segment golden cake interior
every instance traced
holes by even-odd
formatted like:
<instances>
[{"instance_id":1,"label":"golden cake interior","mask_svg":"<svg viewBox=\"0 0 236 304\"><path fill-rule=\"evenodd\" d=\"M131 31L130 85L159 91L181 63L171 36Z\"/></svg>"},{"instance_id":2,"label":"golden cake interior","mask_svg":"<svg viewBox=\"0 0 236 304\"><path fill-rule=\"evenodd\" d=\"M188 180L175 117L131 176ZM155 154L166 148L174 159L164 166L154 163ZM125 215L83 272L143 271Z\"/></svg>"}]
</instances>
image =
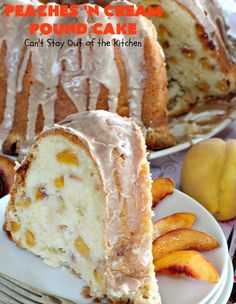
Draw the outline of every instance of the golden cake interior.
<instances>
[{"instance_id":1,"label":"golden cake interior","mask_svg":"<svg viewBox=\"0 0 236 304\"><path fill-rule=\"evenodd\" d=\"M77 273L82 273L85 279L92 282L93 289L100 289L94 264L104 257L104 225L106 210L104 205L105 195L102 189L101 179L92 160L87 154L86 150L82 146L73 144L74 143L62 136L45 136L40 142L38 149L34 153L34 159L27 170L27 174L22 182L23 188L19 185L15 199L15 206L17 209L17 213L11 212L9 221L13 235L13 239L16 238L19 246L24 248L43 258L45 262L55 267L61 265L68 266ZM96 201L96 207L92 206Z\"/></svg>"}]
</instances>

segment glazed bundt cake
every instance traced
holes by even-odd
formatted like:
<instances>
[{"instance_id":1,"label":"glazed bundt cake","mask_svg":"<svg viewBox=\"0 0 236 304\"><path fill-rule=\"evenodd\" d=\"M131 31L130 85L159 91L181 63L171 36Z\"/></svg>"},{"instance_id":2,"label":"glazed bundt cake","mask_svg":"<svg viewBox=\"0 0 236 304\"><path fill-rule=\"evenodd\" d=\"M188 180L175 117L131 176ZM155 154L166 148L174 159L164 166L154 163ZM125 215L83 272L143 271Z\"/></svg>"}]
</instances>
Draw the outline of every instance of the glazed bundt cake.
<instances>
[{"instance_id":1,"label":"glazed bundt cake","mask_svg":"<svg viewBox=\"0 0 236 304\"><path fill-rule=\"evenodd\" d=\"M5 219L5 230L17 245L43 258L46 263L53 266L66 266L84 278L91 288L93 295L100 297L105 295L114 301L141 303L160 303L152 259L151 182L148 163L146 157L145 142L139 127L130 119L120 117L116 114L100 110L71 115L64 121L63 126L56 125L38 136L27 157L17 170L16 177Z\"/></svg>"},{"instance_id":2,"label":"glazed bundt cake","mask_svg":"<svg viewBox=\"0 0 236 304\"><path fill-rule=\"evenodd\" d=\"M46 126L51 126L72 113L98 109L116 112L122 116L129 116L140 126L146 135L148 148L157 149L172 145L175 141L168 131L167 103L168 99L166 70L162 51L157 41L156 31L151 22L144 17L106 17L102 7L100 11L100 15L90 19L85 10L81 10L78 18L60 17L17 17L13 14L6 17L4 13L5 4L41 5L37 0L2 0L0 8L0 85L1 89L0 100L0 138L3 144L3 151L10 154L17 153L20 144L24 138L29 139L41 131ZM87 35L53 35L45 36L44 46L24 46L24 40L30 37L30 41L37 41L43 37L38 31L33 37L29 35L29 27L32 20L40 24L47 19L47 23L86 23L89 29ZM127 22L137 23L137 35L93 35L90 30L94 22L100 22L104 24L110 20L115 24ZM126 40L138 41L142 47L120 47L114 44L110 46L91 47L85 46L85 42L93 38L113 41ZM50 46L46 43L47 39L78 42L78 38L82 38L83 46L70 46L66 44L62 49ZM124 6L128 2L122 2Z\"/></svg>"},{"instance_id":3,"label":"glazed bundt cake","mask_svg":"<svg viewBox=\"0 0 236 304\"><path fill-rule=\"evenodd\" d=\"M189 111L192 105L198 102L212 97L219 98L227 96L232 93L236 94L236 71L235 58L233 58L232 46L226 32L226 27L223 15L217 0L175 0L171 1L159 0L131 0L134 2L145 6L150 5L161 5L163 9L162 17L155 17L151 18L157 29L160 43L166 56L169 87L169 111L171 115L178 115Z\"/></svg>"}]
</instances>

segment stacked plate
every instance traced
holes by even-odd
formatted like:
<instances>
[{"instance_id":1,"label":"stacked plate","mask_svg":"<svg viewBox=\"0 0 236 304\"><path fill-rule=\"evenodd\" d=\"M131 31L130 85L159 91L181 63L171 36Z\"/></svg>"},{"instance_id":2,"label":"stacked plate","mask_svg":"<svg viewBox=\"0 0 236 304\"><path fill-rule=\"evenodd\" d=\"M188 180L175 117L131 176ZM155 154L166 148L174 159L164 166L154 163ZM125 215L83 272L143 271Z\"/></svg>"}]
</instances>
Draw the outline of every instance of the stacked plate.
<instances>
[{"instance_id":1,"label":"stacked plate","mask_svg":"<svg viewBox=\"0 0 236 304\"><path fill-rule=\"evenodd\" d=\"M193 280L188 278L177 278L165 277L163 276L158 278L163 304L168 304L172 303L179 304L225 304L227 303L231 293L233 285L233 266L228 254L228 250L227 243L222 230L217 222L207 210L198 203L186 195L181 192L176 190L174 194L168 197L158 205L155 211L155 220L159 219L177 212L190 212L195 214L197 218L196 222L193 227L193 229L199 230L207 233L216 238L220 244L220 248L204 253L207 259L213 263L219 272L220 278L219 282L215 284Z\"/></svg>"},{"instance_id":2,"label":"stacked plate","mask_svg":"<svg viewBox=\"0 0 236 304\"><path fill-rule=\"evenodd\" d=\"M156 215L154 220L156 220L177 212L192 212L197 216L197 220L193 228L208 233L217 239L220 243L220 247L203 255L216 266L220 276L219 282L215 284L194 280L187 278L175 278L166 276L162 276L158 278L161 295L163 304L226 304L229 298L232 289L233 281L233 273L232 264L228 256L228 252L227 243L220 227L214 218L199 204L184 194L176 190L173 195L168 197L160 203L154 211ZM54 269L44 264L41 259L27 252L16 247L14 243L9 240L1 228L0 233L0 272L4 273L25 283L49 293L67 298L77 303L84 304L91 303L91 301L82 297L81 294L82 289L85 285L83 281L66 269ZM0 223L2 224L6 207L9 197L6 197L0 200Z\"/></svg>"}]
</instances>

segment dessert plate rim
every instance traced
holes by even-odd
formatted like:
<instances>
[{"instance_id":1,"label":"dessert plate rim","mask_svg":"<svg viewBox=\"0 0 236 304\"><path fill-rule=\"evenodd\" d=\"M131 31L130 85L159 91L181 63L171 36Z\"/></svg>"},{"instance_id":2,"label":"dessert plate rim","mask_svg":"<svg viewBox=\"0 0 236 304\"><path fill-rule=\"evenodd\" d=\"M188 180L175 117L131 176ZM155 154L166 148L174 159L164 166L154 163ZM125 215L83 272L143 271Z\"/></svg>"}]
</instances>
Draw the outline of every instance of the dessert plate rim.
<instances>
[{"instance_id":1,"label":"dessert plate rim","mask_svg":"<svg viewBox=\"0 0 236 304\"><path fill-rule=\"evenodd\" d=\"M209 300L206 304L222 304L227 303L231 293L233 286L234 280L234 276L233 265L230 257L229 255L228 264L228 271L226 280L218 289L215 293Z\"/></svg>"}]
</instances>

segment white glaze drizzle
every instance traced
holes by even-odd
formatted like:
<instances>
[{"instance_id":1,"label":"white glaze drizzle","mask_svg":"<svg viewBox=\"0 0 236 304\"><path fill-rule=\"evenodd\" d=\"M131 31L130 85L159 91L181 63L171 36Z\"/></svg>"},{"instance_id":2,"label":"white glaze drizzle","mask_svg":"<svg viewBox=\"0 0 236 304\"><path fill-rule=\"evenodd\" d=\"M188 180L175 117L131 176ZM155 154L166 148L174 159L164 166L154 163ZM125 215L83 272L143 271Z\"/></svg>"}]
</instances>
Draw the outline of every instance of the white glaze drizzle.
<instances>
[{"instance_id":1,"label":"white glaze drizzle","mask_svg":"<svg viewBox=\"0 0 236 304\"><path fill-rule=\"evenodd\" d=\"M19 69L19 71L17 81L17 92L21 92L23 89L23 81L24 77L27 67L30 57L31 53L29 49L27 49L21 65Z\"/></svg>"},{"instance_id":2,"label":"white glaze drizzle","mask_svg":"<svg viewBox=\"0 0 236 304\"><path fill-rule=\"evenodd\" d=\"M91 78L91 84L95 84L100 82L103 85L108 89L108 107L110 111L115 113L117 111L118 101L118 95L120 91L120 80L118 71L117 66L115 60L114 48L111 44L111 46L106 46L94 47L92 51L93 53L93 64L92 68L94 72ZM90 31L93 24L100 22L104 24L111 22L114 26L117 22L116 18L109 19L104 13L103 9L100 9L100 13L99 16L94 16L92 21L90 25ZM113 35L99 35L99 38L104 40L105 42L109 41L112 42ZM98 36L91 33L91 38L98 40ZM90 110L95 109L94 107ZM100 58L100 60L97 59Z\"/></svg>"},{"instance_id":3,"label":"white glaze drizzle","mask_svg":"<svg viewBox=\"0 0 236 304\"><path fill-rule=\"evenodd\" d=\"M68 96L69 96L75 105L78 111L82 112L87 110L87 93L86 88L89 77L90 54L89 49L84 47L79 48L76 46L65 46L60 52L60 60L62 64L64 60L65 67L62 71L60 78L60 82ZM85 13L80 12L80 17L71 19L65 18L61 18L60 23L75 23L79 22L87 24L87 17ZM78 36L71 34L66 36L61 34L60 39L61 41L65 41L69 39L76 43L79 37L83 41L89 40L88 34ZM81 55L81 62L79 62L79 50Z\"/></svg>"},{"instance_id":4,"label":"white glaze drizzle","mask_svg":"<svg viewBox=\"0 0 236 304\"><path fill-rule=\"evenodd\" d=\"M17 81L18 67L21 57L22 43L18 36L21 36L21 30L23 33L24 24L24 20L16 19L14 23L15 27L14 28L12 23L8 21L7 17L1 15L0 18L1 18L0 27L4 32L0 34L4 35L10 31L12 32L11 39L3 39L7 46L7 58L5 58L7 69L8 76L7 81L7 85L6 106L4 115L4 119L0 127L1 140L3 140L8 134L12 127L15 110L15 101L17 85ZM20 29L18 34L15 28ZM3 14L3 9L0 13Z\"/></svg>"},{"instance_id":5,"label":"white glaze drizzle","mask_svg":"<svg viewBox=\"0 0 236 304\"><path fill-rule=\"evenodd\" d=\"M28 138L35 136L35 127L36 123L38 106L42 105L44 116L44 127L53 125L54 121L54 104L57 97L57 89L59 80L59 76L61 71L61 66L59 62L59 53L58 49L51 48L46 45L44 47L34 48L31 50L32 70L32 77L33 81L32 85L30 89L29 106L28 116L27 135ZM47 20L50 21L52 22L54 20Z\"/></svg>"},{"instance_id":6,"label":"white glaze drizzle","mask_svg":"<svg viewBox=\"0 0 236 304\"><path fill-rule=\"evenodd\" d=\"M125 17L117 17L117 23L123 23L128 22L136 23L137 29L137 34L132 36L132 40L139 42L143 45L143 48L129 47L125 47L121 48L123 60L126 70L128 81L129 107L129 116L145 131L144 125L142 119L142 104L144 89L145 79L144 56L144 38L147 33L148 29L147 27L144 32L143 23L143 17L132 17L132 19ZM121 38L126 42L131 37L128 35L121 35L115 38ZM127 5L127 1L117 1L115 5Z\"/></svg>"}]
</instances>

